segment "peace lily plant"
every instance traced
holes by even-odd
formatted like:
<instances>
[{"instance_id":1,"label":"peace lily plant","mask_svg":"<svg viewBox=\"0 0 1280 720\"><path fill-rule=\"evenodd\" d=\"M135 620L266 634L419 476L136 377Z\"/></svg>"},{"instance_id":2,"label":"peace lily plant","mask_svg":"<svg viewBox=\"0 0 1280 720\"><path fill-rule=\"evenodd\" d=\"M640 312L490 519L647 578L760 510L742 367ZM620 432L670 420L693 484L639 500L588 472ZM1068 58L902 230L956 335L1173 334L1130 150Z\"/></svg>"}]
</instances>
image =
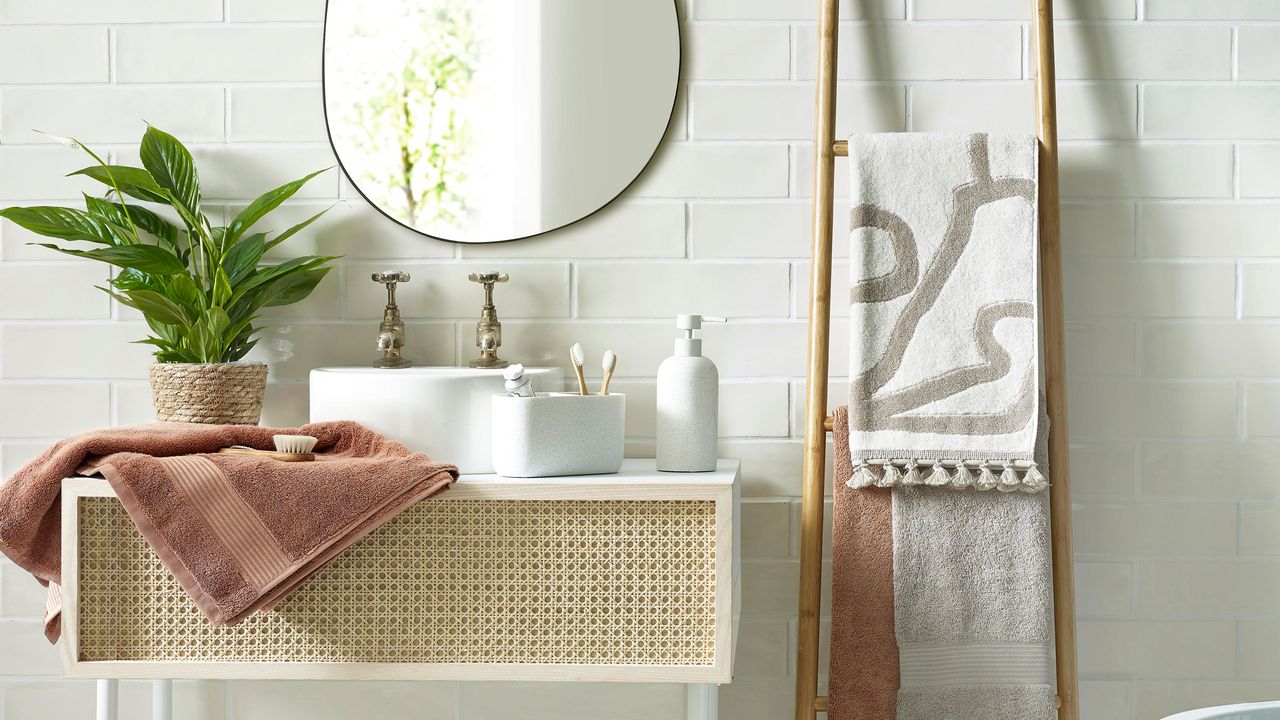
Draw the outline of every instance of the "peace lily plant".
<instances>
[{"instance_id":1,"label":"peace lily plant","mask_svg":"<svg viewBox=\"0 0 1280 720\"><path fill-rule=\"evenodd\" d=\"M157 365L152 366L151 377L158 418L202 422L258 422L267 369L260 363L239 363L257 342L257 321L263 308L288 305L307 298L330 270L331 256L302 256L274 265L260 265L265 254L316 221L327 209L276 235L254 231L256 225L325 169L262 194L224 226L215 226L203 212L200 179L191 154L176 137L149 126L140 144L141 167L109 164L90 148L73 139L54 138L86 153L97 163L70 174L92 178L106 187L102 198L84 194L85 210L51 206L16 207L0 210L1 216L40 236L95 246L88 248L37 243L58 252L108 263L119 269L103 291L122 304L139 310L152 334L139 342L152 345ZM179 222L174 224L146 205L170 210Z\"/></svg>"}]
</instances>

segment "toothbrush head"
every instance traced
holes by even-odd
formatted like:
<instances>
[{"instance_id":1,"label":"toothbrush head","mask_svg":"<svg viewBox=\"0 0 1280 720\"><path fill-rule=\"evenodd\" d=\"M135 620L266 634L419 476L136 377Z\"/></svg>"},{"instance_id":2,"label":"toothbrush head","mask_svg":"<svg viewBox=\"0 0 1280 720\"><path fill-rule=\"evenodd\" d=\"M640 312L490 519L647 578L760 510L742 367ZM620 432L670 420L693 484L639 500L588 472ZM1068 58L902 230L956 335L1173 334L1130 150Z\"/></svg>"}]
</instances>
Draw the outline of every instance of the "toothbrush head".
<instances>
[{"instance_id":1,"label":"toothbrush head","mask_svg":"<svg viewBox=\"0 0 1280 720\"><path fill-rule=\"evenodd\" d=\"M576 343L571 346L570 353L571 360L575 367L582 367L584 363L584 352L580 343Z\"/></svg>"},{"instance_id":2,"label":"toothbrush head","mask_svg":"<svg viewBox=\"0 0 1280 720\"><path fill-rule=\"evenodd\" d=\"M606 350L603 356L602 365L602 370L606 373L612 373L615 369L617 361L617 355L611 350Z\"/></svg>"},{"instance_id":3,"label":"toothbrush head","mask_svg":"<svg viewBox=\"0 0 1280 720\"><path fill-rule=\"evenodd\" d=\"M519 379L523 376L525 368L522 363L513 363L505 368L503 373L504 379L510 381Z\"/></svg>"}]
</instances>

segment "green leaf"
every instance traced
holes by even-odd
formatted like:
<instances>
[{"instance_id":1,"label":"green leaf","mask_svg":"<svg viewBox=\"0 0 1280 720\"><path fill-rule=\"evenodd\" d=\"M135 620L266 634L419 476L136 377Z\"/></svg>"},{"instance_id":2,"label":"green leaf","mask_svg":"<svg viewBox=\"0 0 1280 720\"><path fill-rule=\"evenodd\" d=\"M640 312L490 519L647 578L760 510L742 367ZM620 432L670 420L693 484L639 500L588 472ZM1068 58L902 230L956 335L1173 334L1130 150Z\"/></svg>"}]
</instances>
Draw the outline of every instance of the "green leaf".
<instances>
[{"instance_id":1,"label":"green leaf","mask_svg":"<svg viewBox=\"0 0 1280 720\"><path fill-rule=\"evenodd\" d=\"M67 176L84 175L111 187L118 185L123 193L140 200L152 202L167 203L168 199L164 195L162 189L145 169L128 166L114 165L96 165L72 172Z\"/></svg>"},{"instance_id":2,"label":"green leaf","mask_svg":"<svg viewBox=\"0 0 1280 720\"><path fill-rule=\"evenodd\" d=\"M143 313L146 318L170 325L191 325L192 319L183 309L160 293L146 290L133 290L123 294L114 292L105 288L101 288L118 301Z\"/></svg>"},{"instance_id":3,"label":"green leaf","mask_svg":"<svg viewBox=\"0 0 1280 720\"><path fill-rule=\"evenodd\" d=\"M315 177L332 168L327 168L312 173L300 179L285 184L260 196L236 216L227 227L228 236L226 241L230 244L236 243L245 232L265 216L294 195L308 182Z\"/></svg>"},{"instance_id":4,"label":"green leaf","mask_svg":"<svg viewBox=\"0 0 1280 720\"><path fill-rule=\"evenodd\" d=\"M222 267L218 266L213 269L214 280L213 295L213 305L220 308L228 302L232 296L233 292L230 280L225 270Z\"/></svg>"},{"instance_id":5,"label":"green leaf","mask_svg":"<svg viewBox=\"0 0 1280 720\"><path fill-rule=\"evenodd\" d=\"M30 231L43 236L76 241L85 241L108 245L123 245L131 242L128 231L104 219L79 210L68 208L39 206L23 208L16 207L0 210L0 216L8 219Z\"/></svg>"},{"instance_id":6,"label":"green leaf","mask_svg":"<svg viewBox=\"0 0 1280 720\"><path fill-rule=\"evenodd\" d=\"M171 276L165 289L165 294L177 304L191 312L200 313L204 311L208 305L206 296L198 287L190 275L185 274Z\"/></svg>"},{"instance_id":7,"label":"green leaf","mask_svg":"<svg viewBox=\"0 0 1280 720\"><path fill-rule=\"evenodd\" d=\"M289 274L310 269L337 258L331 257L323 257L305 256L292 259L278 265L260 269L251 275L241 284L236 289L236 300L244 296L250 291L275 281Z\"/></svg>"},{"instance_id":8,"label":"green leaf","mask_svg":"<svg viewBox=\"0 0 1280 720\"><path fill-rule=\"evenodd\" d=\"M227 351L226 358L226 362L234 362L242 359L252 348L258 344L258 339L254 339L250 341L236 344Z\"/></svg>"},{"instance_id":9,"label":"green leaf","mask_svg":"<svg viewBox=\"0 0 1280 720\"><path fill-rule=\"evenodd\" d=\"M186 272L186 267L175 255L157 246L142 244L100 248L85 251L63 248L51 244L41 243L42 246L68 254L97 260L113 265L155 275L171 275Z\"/></svg>"},{"instance_id":10,"label":"green leaf","mask_svg":"<svg viewBox=\"0 0 1280 720\"><path fill-rule=\"evenodd\" d=\"M304 229L320 218L337 204L323 210L304 221L286 230L268 243L266 249L269 251L283 242L290 237Z\"/></svg>"},{"instance_id":11,"label":"green leaf","mask_svg":"<svg viewBox=\"0 0 1280 720\"><path fill-rule=\"evenodd\" d=\"M232 247L224 259L222 265L227 274L232 285L237 285L252 272L266 251L265 233L257 233L242 240Z\"/></svg>"},{"instance_id":12,"label":"green leaf","mask_svg":"<svg viewBox=\"0 0 1280 720\"><path fill-rule=\"evenodd\" d=\"M271 292L263 306L269 307L286 306L300 301L307 298L332 268L326 267L298 272L284 278L271 287Z\"/></svg>"},{"instance_id":13,"label":"green leaf","mask_svg":"<svg viewBox=\"0 0 1280 720\"><path fill-rule=\"evenodd\" d=\"M175 199L193 215L198 215L201 199L199 179L191 153L175 137L153 127L148 127L140 146L140 155L143 165L158 185L171 193Z\"/></svg>"},{"instance_id":14,"label":"green leaf","mask_svg":"<svg viewBox=\"0 0 1280 720\"><path fill-rule=\"evenodd\" d=\"M122 211L127 211L128 215L138 227L160 240L176 248L181 232L179 228L152 211L141 207L116 203L109 203Z\"/></svg>"}]
</instances>

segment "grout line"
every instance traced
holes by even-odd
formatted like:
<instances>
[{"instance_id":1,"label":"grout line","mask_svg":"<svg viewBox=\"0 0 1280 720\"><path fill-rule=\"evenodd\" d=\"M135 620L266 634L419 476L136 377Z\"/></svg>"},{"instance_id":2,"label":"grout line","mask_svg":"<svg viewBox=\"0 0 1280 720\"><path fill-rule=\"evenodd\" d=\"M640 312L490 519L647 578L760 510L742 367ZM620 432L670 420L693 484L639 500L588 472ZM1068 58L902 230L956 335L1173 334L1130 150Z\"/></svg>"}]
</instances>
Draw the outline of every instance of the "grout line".
<instances>
[{"instance_id":1,"label":"grout line","mask_svg":"<svg viewBox=\"0 0 1280 720\"><path fill-rule=\"evenodd\" d=\"M1230 44L1231 78L1234 81L1239 80L1239 27L1234 25L1231 29Z\"/></svg>"}]
</instances>

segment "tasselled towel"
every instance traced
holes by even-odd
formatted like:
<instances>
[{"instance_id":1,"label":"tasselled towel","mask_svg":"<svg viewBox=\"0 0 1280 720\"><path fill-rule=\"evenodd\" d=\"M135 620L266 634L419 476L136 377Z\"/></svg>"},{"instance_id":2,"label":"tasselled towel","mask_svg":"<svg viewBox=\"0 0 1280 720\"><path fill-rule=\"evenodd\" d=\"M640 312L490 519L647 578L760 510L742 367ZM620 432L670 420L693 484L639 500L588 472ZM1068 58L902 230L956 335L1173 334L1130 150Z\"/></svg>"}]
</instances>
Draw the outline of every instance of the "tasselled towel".
<instances>
[{"instance_id":1,"label":"tasselled towel","mask_svg":"<svg viewBox=\"0 0 1280 720\"><path fill-rule=\"evenodd\" d=\"M851 346L849 440L854 469L851 487L942 486L966 489L1038 492L1048 484L1033 455L1038 426L1037 205L1037 139L1028 135L891 133L854 136L849 142L851 174Z\"/></svg>"},{"instance_id":2,"label":"tasselled towel","mask_svg":"<svg viewBox=\"0 0 1280 720\"><path fill-rule=\"evenodd\" d=\"M104 429L69 438L51 446L0 487L0 551L49 587L44 633L52 642L60 635L61 529L60 493L64 477L96 474L107 479L130 517L153 550L208 619L216 625L234 624L257 610L270 609L334 557L414 503L449 488L459 475L455 466L433 460L356 423L341 421L312 424L290 430L254 426L165 423ZM316 436L315 462L283 462L263 457L217 453L220 448L236 445L271 451L275 434Z\"/></svg>"}]
</instances>

